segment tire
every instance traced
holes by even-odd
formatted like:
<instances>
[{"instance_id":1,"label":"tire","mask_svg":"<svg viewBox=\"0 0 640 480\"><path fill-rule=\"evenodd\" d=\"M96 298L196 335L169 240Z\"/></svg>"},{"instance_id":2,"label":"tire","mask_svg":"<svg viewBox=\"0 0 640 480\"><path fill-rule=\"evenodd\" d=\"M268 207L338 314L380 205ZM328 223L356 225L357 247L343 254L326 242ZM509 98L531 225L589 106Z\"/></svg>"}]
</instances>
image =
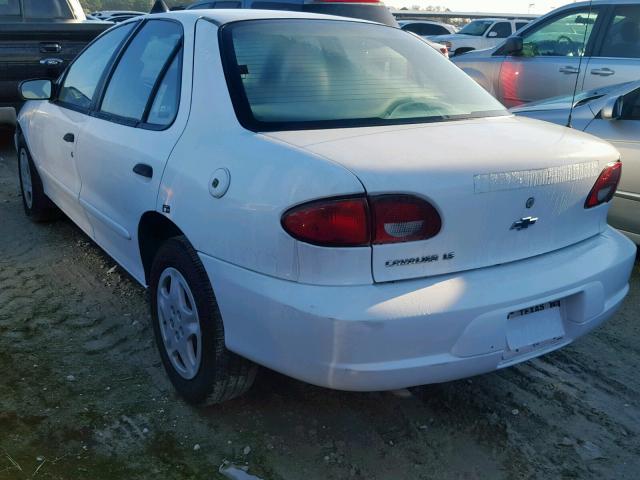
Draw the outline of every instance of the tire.
<instances>
[{"instance_id":1,"label":"tire","mask_svg":"<svg viewBox=\"0 0 640 480\"><path fill-rule=\"evenodd\" d=\"M45 222L53 220L59 216L59 212L57 208L44 192L42 182L23 137L20 136L18 142L18 164L19 180L22 197L22 201L25 213L31 220L37 223Z\"/></svg>"},{"instance_id":2,"label":"tire","mask_svg":"<svg viewBox=\"0 0 640 480\"><path fill-rule=\"evenodd\" d=\"M153 262L150 277L150 300L154 334L164 367L177 392L190 403L209 405L221 403L242 395L252 386L257 372L257 365L227 350L225 345L223 321L207 274L196 252L184 236L170 238L160 248ZM199 331L194 330L197 324Z\"/></svg>"}]
</instances>

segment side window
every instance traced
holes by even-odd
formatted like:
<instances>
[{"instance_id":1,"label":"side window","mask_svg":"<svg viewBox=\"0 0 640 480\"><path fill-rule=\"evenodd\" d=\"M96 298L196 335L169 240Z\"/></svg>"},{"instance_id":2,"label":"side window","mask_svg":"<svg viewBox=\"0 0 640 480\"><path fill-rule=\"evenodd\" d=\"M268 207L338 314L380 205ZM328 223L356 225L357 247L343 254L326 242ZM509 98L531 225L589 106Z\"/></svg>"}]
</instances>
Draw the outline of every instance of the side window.
<instances>
[{"instance_id":1,"label":"side window","mask_svg":"<svg viewBox=\"0 0 640 480\"><path fill-rule=\"evenodd\" d=\"M107 65L116 51L134 27L134 22L114 28L96 40L74 61L65 77L58 95L58 100L69 105L85 109L90 107L97 87Z\"/></svg>"},{"instance_id":2,"label":"side window","mask_svg":"<svg viewBox=\"0 0 640 480\"><path fill-rule=\"evenodd\" d=\"M524 56L548 56L575 57L584 55L585 47L589 40L598 16L598 10L594 8L591 12L586 8L556 17L524 36Z\"/></svg>"},{"instance_id":3,"label":"side window","mask_svg":"<svg viewBox=\"0 0 640 480\"><path fill-rule=\"evenodd\" d=\"M523 28L528 25L528 22L516 22L516 30L518 31L522 29Z\"/></svg>"},{"instance_id":4,"label":"side window","mask_svg":"<svg viewBox=\"0 0 640 480\"><path fill-rule=\"evenodd\" d=\"M218 1L213 8L218 9L231 9L240 8L240 2L236 1Z\"/></svg>"},{"instance_id":5,"label":"side window","mask_svg":"<svg viewBox=\"0 0 640 480\"><path fill-rule=\"evenodd\" d=\"M99 111L134 121L142 120L145 109L158 79L164 68L166 63L176 55L181 43L182 29L180 25L172 21L150 20L144 25L129 44L117 65L110 79Z\"/></svg>"},{"instance_id":6,"label":"side window","mask_svg":"<svg viewBox=\"0 0 640 480\"><path fill-rule=\"evenodd\" d=\"M511 22L498 22L491 28L488 34L488 37L493 38L506 38L510 36L512 32L511 26Z\"/></svg>"},{"instance_id":7,"label":"side window","mask_svg":"<svg viewBox=\"0 0 640 480\"><path fill-rule=\"evenodd\" d=\"M640 58L640 5L634 5L632 6L620 6L616 7L612 23L608 26L606 34L603 41L603 45L599 56L605 57L624 58Z\"/></svg>"},{"instance_id":8,"label":"side window","mask_svg":"<svg viewBox=\"0 0 640 480\"><path fill-rule=\"evenodd\" d=\"M181 64L181 55L177 54L173 59L160 84L153 102L148 114L147 123L162 126L167 126L171 124L175 118L177 114L180 96L181 78L182 71Z\"/></svg>"},{"instance_id":9,"label":"side window","mask_svg":"<svg viewBox=\"0 0 640 480\"><path fill-rule=\"evenodd\" d=\"M637 89L625 95L624 99L622 115L622 120L640 120L640 89Z\"/></svg>"}]
</instances>

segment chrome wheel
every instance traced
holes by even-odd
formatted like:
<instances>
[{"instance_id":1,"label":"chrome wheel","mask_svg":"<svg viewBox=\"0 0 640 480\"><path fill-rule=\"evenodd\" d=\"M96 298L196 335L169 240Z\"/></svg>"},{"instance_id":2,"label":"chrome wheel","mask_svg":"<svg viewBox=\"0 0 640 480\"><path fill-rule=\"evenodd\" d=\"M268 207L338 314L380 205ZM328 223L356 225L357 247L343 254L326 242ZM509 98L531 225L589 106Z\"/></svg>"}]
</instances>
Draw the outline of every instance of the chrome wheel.
<instances>
[{"instance_id":1,"label":"chrome wheel","mask_svg":"<svg viewBox=\"0 0 640 480\"><path fill-rule=\"evenodd\" d=\"M21 176L21 183L24 199L27 206L30 210L33 206L33 188L29 162L28 155L25 149L21 147L19 157L19 165Z\"/></svg>"},{"instance_id":2,"label":"chrome wheel","mask_svg":"<svg viewBox=\"0 0 640 480\"><path fill-rule=\"evenodd\" d=\"M187 282L180 272L172 267L167 267L160 276L157 292L157 307L160 330L166 352L173 367L180 376L188 380L193 379L199 371L202 357L202 337L198 313L193 295Z\"/></svg>"}]
</instances>

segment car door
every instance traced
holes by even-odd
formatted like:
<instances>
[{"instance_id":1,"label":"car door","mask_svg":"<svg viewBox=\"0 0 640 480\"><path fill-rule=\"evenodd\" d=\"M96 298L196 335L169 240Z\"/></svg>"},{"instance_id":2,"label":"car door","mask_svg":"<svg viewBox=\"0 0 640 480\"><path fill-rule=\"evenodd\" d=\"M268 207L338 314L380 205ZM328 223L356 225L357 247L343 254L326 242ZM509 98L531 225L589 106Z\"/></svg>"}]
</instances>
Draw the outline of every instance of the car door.
<instances>
[{"instance_id":1,"label":"car door","mask_svg":"<svg viewBox=\"0 0 640 480\"><path fill-rule=\"evenodd\" d=\"M85 130L82 141L78 146L78 163L82 184L80 199L93 227L95 241L113 257L139 281L145 281L138 245L138 226L141 216L148 211L155 211L159 185L167 159L184 128L188 114L189 96L185 92L190 84L189 67L183 68L183 44L183 31L181 23L167 19L144 20L116 61Z\"/></svg>"},{"instance_id":2,"label":"car door","mask_svg":"<svg viewBox=\"0 0 640 480\"><path fill-rule=\"evenodd\" d=\"M640 235L640 89L636 89L625 96L622 118L618 120L604 120L598 117L587 127L586 131L610 142L619 150L623 164L623 173L616 197L611 207L609 220L612 225L623 230Z\"/></svg>"},{"instance_id":3,"label":"car door","mask_svg":"<svg viewBox=\"0 0 640 480\"><path fill-rule=\"evenodd\" d=\"M76 162L77 145L82 136L84 128L90 119L89 115L96 90L103 74L111 59L133 27L129 25L113 29L97 39L75 60L64 76L51 102L41 102L38 114L32 117L30 130L39 132L30 139L29 146L35 162L41 175L45 192L68 216L86 232L90 232L90 225L78 201L81 185L81 181Z\"/></svg>"},{"instance_id":4,"label":"car door","mask_svg":"<svg viewBox=\"0 0 640 480\"><path fill-rule=\"evenodd\" d=\"M638 80L640 69L640 4L615 6L607 17L606 25L599 46L590 60L585 73L584 89L588 90L621 83Z\"/></svg>"},{"instance_id":5,"label":"car door","mask_svg":"<svg viewBox=\"0 0 640 480\"><path fill-rule=\"evenodd\" d=\"M582 74L580 57L589 55L594 31L599 25L601 7L586 6L560 12L537 25L533 25L522 32L524 48L520 55L507 57L501 67L498 90L499 99L509 108L529 102L562 95L570 94L580 80L575 77ZM585 61L582 67L587 66Z\"/></svg>"}]
</instances>

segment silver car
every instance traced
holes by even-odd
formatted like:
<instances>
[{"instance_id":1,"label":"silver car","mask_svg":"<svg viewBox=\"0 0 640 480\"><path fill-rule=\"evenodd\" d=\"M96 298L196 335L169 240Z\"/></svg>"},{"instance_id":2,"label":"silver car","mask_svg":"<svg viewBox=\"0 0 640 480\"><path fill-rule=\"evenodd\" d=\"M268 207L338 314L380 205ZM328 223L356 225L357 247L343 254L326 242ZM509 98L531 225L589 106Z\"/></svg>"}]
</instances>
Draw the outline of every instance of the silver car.
<instances>
[{"instance_id":1,"label":"silver car","mask_svg":"<svg viewBox=\"0 0 640 480\"><path fill-rule=\"evenodd\" d=\"M640 245L640 81L579 93L575 99L571 122L572 127L605 139L614 145L621 153L623 165L621 181L609 213L609 223L629 236L636 244ZM559 124L567 125L572 102L572 94L564 97L555 98L544 101L531 103L525 106L511 109L514 114L548 121Z\"/></svg>"},{"instance_id":2,"label":"silver car","mask_svg":"<svg viewBox=\"0 0 640 480\"><path fill-rule=\"evenodd\" d=\"M640 76L640 0L594 0L592 4L586 1L568 4L536 20L495 48L466 54L455 58L454 62L509 108L529 102L571 93L577 85L579 91L586 91L596 88L637 80Z\"/></svg>"}]
</instances>

